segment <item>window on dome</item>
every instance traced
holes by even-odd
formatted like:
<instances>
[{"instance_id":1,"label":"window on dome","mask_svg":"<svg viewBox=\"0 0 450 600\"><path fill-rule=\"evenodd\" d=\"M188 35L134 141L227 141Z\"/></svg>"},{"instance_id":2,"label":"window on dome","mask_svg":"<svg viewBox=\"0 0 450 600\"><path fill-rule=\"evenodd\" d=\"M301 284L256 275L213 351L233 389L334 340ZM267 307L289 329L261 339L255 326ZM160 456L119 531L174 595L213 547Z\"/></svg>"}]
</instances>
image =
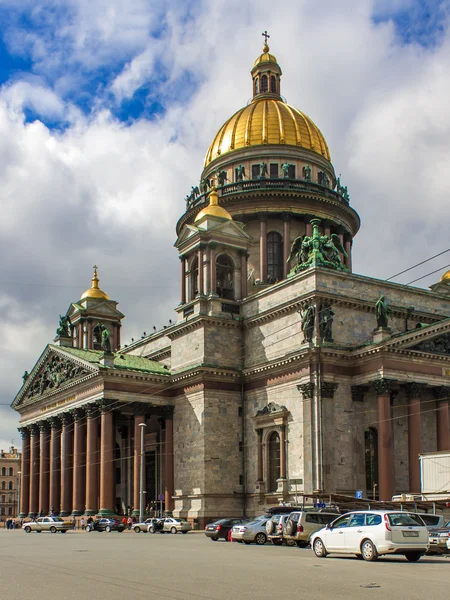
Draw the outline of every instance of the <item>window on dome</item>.
<instances>
[{"instance_id":1,"label":"window on dome","mask_svg":"<svg viewBox=\"0 0 450 600\"><path fill-rule=\"evenodd\" d=\"M197 257L193 260L191 268L191 277L190 296L190 300L194 300L198 293L198 261Z\"/></svg>"},{"instance_id":2,"label":"window on dome","mask_svg":"<svg viewBox=\"0 0 450 600\"><path fill-rule=\"evenodd\" d=\"M278 432L274 432L270 435L268 447L269 445L269 470L268 468L269 474L269 490L267 491L273 492L277 490L278 485L277 481L280 477L281 472L280 449L280 438Z\"/></svg>"},{"instance_id":3,"label":"window on dome","mask_svg":"<svg viewBox=\"0 0 450 600\"><path fill-rule=\"evenodd\" d=\"M259 178L260 170L260 166L259 164L256 164L252 165L252 179L257 179Z\"/></svg>"},{"instance_id":4,"label":"window on dome","mask_svg":"<svg viewBox=\"0 0 450 600\"><path fill-rule=\"evenodd\" d=\"M291 164L290 163L288 170L288 177L291 179L295 179L296 174L296 170L295 165Z\"/></svg>"},{"instance_id":5,"label":"window on dome","mask_svg":"<svg viewBox=\"0 0 450 600\"><path fill-rule=\"evenodd\" d=\"M270 232L267 237L267 251L268 255L267 266L267 281L270 283L274 283L283 278L283 243L282 236L277 232Z\"/></svg>"},{"instance_id":6,"label":"window on dome","mask_svg":"<svg viewBox=\"0 0 450 600\"><path fill-rule=\"evenodd\" d=\"M216 263L216 292L220 298L234 300L233 280L234 266L230 257L223 254L218 257Z\"/></svg>"},{"instance_id":7,"label":"window on dome","mask_svg":"<svg viewBox=\"0 0 450 600\"><path fill-rule=\"evenodd\" d=\"M268 91L268 76L266 75L262 75L261 80L261 92L264 93Z\"/></svg>"},{"instance_id":8,"label":"window on dome","mask_svg":"<svg viewBox=\"0 0 450 600\"><path fill-rule=\"evenodd\" d=\"M279 176L278 164L271 163L270 166L270 177L273 178L278 178Z\"/></svg>"},{"instance_id":9,"label":"window on dome","mask_svg":"<svg viewBox=\"0 0 450 600\"><path fill-rule=\"evenodd\" d=\"M276 80L275 76L271 76L270 81L270 91L273 93L277 93L276 84Z\"/></svg>"},{"instance_id":10,"label":"window on dome","mask_svg":"<svg viewBox=\"0 0 450 600\"><path fill-rule=\"evenodd\" d=\"M101 350L101 337L102 333L101 326L102 325L98 324L94 327L93 332L93 349L97 350Z\"/></svg>"}]
</instances>

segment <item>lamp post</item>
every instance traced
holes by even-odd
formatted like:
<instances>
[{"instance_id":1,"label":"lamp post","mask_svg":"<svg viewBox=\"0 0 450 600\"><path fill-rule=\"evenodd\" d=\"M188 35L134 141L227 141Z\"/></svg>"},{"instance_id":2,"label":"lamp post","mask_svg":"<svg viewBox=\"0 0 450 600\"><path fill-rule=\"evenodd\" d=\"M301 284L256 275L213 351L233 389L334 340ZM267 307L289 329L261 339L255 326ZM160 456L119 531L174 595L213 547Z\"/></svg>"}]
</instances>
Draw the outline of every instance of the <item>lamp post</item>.
<instances>
[{"instance_id":1,"label":"lamp post","mask_svg":"<svg viewBox=\"0 0 450 600\"><path fill-rule=\"evenodd\" d=\"M20 514L20 493L21 475L21 471L18 471L17 473L18 477L17 494L17 516L21 515Z\"/></svg>"},{"instance_id":2,"label":"lamp post","mask_svg":"<svg viewBox=\"0 0 450 600\"><path fill-rule=\"evenodd\" d=\"M140 472L140 501L139 518L139 522L142 523L144 518L144 492L143 488L144 482L144 455L145 457L144 448L144 430L146 426L146 423L139 423L139 427L141 428L141 449Z\"/></svg>"}]
</instances>

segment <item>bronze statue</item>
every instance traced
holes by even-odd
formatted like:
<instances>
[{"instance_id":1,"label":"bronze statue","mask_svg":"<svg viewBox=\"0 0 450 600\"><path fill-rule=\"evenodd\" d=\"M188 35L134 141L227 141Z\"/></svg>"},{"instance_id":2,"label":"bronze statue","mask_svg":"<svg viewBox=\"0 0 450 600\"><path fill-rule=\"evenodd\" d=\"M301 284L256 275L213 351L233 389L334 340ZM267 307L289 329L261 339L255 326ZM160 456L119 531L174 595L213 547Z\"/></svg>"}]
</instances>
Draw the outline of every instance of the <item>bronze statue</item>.
<instances>
[{"instance_id":1,"label":"bronze statue","mask_svg":"<svg viewBox=\"0 0 450 600\"><path fill-rule=\"evenodd\" d=\"M311 169L310 165L305 165L302 170L303 178L306 181L311 181Z\"/></svg>"},{"instance_id":2,"label":"bronze statue","mask_svg":"<svg viewBox=\"0 0 450 600\"><path fill-rule=\"evenodd\" d=\"M29 373L26 371L24 371L24 373L22 377L23 381L23 383L25 383L29 376Z\"/></svg>"},{"instance_id":3,"label":"bronze statue","mask_svg":"<svg viewBox=\"0 0 450 600\"><path fill-rule=\"evenodd\" d=\"M241 181L244 179L245 175L245 166L241 164L236 168L236 177L237 181Z\"/></svg>"},{"instance_id":4,"label":"bronze statue","mask_svg":"<svg viewBox=\"0 0 450 600\"><path fill-rule=\"evenodd\" d=\"M378 300L375 305L376 314L377 322L377 327L379 328L388 326L388 321L389 315L392 312L387 303L383 294Z\"/></svg>"},{"instance_id":5,"label":"bronze statue","mask_svg":"<svg viewBox=\"0 0 450 600\"><path fill-rule=\"evenodd\" d=\"M309 253L312 248L311 242L312 238L306 235L304 236L298 236L294 241L291 247L291 250L287 262L289 263L293 258L297 258L297 264L302 264L308 262Z\"/></svg>"},{"instance_id":6,"label":"bronze statue","mask_svg":"<svg viewBox=\"0 0 450 600\"><path fill-rule=\"evenodd\" d=\"M111 346L110 333L106 326L102 326L101 343L101 347L104 352L108 354L112 353Z\"/></svg>"},{"instance_id":7,"label":"bronze statue","mask_svg":"<svg viewBox=\"0 0 450 600\"><path fill-rule=\"evenodd\" d=\"M208 189L211 189L211 181L207 178L205 178L201 180L200 185L200 189L203 194L206 193L207 193Z\"/></svg>"},{"instance_id":8,"label":"bronze statue","mask_svg":"<svg viewBox=\"0 0 450 600\"><path fill-rule=\"evenodd\" d=\"M261 178L265 178L268 173L267 164L264 162L263 162L259 164L259 177Z\"/></svg>"},{"instance_id":9,"label":"bronze statue","mask_svg":"<svg viewBox=\"0 0 450 600\"><path fill-rule=\"evenodd\" d=\"M200 194L200 192L198 186L193 186L191 189L191 198L195 200Z\"/></svg>"},{"instance_id":10,"label":"bronze statue","mask_svg":"<svg viewBox=\"0 0 450 600\"><path fill-rule=\"evenodd\" d=\"M220 171L217 171L217 178L218 186L223 186L227 180L227 172L224 170Z\"/></svg>"},{"instance_id":11,"label":"bronze statue","mask_svg":"<svg viewBox=\"0 0 450 600\"><path fill-rule=\"evenodd\" d=\"M326 236L321 236L322 249L322 253L326 259L331 262L337 262L341 263L340 254L342 254L346 257L348 256L344 248L338 235L334 233L329 238Z\"/></svg>"},{"instance_id":12,"label":"bronze statue","mask_svg":"<svg viewBox=\"0 0 450 600\"><path fill-rule=\"evenodd\" d=\"M312 340L314 332L315 310L315 306L312 304L308 304L304 310L300 310L299 312L301 319L301 328L304 335L304 341L310 342Z\"/></svg>"},{"instance_id":13,"label":"bronze statue","mask_svg":"<svg viewBox=\"0 0 450 600\"><path fill-rule=\"evenodd\" d=\"M289 163L283 163L281 166L281 168L283 175L284 178L288 178L289 176L289 170L292 165Z\"/></svg>"},{"instance_id":14,"label":"bronze statue","mask_svg":"<svg viewBox=\"0 0 450 600\"><path fill-rule=\"evenodd\" d=\"M326 302L326 303L321 304L320 310L319 321L319 325L320 337L322 341L329 342L333 342L332 333L332 326L335 313L333 311L330 303Z\"/></svg>"},{"instance_id":15,"label":"bronze statue","mask_svg":"<svg viewBox=\"0 0 450 600\"><path fill-rule=\"evenodd\" d=\"M59 315L59 324L57 329L56 330L56 334L62 337L70 337L70 333L69 328L71 324L70 319L67 315L63 316Z\"/></svg>"}]
</instances>

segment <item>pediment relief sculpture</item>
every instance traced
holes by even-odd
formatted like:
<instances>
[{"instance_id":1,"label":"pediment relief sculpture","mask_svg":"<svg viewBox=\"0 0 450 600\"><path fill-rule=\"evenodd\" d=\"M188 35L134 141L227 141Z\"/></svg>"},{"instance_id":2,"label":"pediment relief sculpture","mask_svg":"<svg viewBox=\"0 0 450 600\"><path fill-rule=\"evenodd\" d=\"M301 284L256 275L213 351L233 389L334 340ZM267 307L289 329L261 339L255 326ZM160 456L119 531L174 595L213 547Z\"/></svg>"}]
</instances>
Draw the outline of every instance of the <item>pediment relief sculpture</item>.
<instances>
[{"instance_id":1,"label":"pediment relief sculpture","mask_svg":"<svg viewBox=\"0 0 450 600\"><path fill-rule=\"evenodd\" d=\"M65 358L54 355L51 356L31 383L28 391L26 395L27 398L43 394L49 390L58 388L67 381L74 379L82 375L88 375L89 371Z\"/></svg>"},{"instance_id":2,"label":"pediment relief sculpture","mask_svg":"<svg viewBox=\"0 0 450 600\"><path fill-rule=\"evenodd\" d=\"M441 335L430 339L425 340L414 346L410 347L410 350L414 350L418 351L431 353L435 354L450 355L450 333L445 333Z\"/></svg>"}]
</instances>

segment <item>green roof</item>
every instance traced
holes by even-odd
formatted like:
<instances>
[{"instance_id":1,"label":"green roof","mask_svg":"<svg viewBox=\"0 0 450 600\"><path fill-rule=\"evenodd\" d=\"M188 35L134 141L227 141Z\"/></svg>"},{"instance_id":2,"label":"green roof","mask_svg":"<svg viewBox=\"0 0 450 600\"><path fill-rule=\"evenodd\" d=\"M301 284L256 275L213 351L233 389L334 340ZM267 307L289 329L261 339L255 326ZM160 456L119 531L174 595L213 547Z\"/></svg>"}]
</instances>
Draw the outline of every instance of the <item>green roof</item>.
<instances>
[{"instance_id":1,"label":"green roof","mask_svg":"<svg viewBox=\"0 0 450 600\"><path fill-rule=\"evenodd\" d=\"M169 370L161 363L139 356L128 354L122 354L117 351L114 355L114 368L119 370L138 371L148 373L154 373L164 375L170 375ZM92 364L96 364L103 367L100 362L104 355L103 350L95 350L75 348L71 347L53 346L58 349L73 355Z\"/></svg>"}]
</instances>

